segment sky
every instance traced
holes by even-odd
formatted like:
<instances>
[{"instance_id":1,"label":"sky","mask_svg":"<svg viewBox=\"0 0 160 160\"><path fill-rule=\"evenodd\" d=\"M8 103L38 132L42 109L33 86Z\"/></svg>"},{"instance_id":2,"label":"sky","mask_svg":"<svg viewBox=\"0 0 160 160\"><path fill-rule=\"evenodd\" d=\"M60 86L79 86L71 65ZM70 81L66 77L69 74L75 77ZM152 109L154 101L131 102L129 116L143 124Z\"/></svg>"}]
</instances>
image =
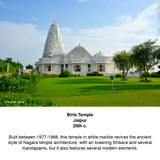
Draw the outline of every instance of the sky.
<instances>
[{"instance_id":1,"label":"sky","mask_svg":"<svg viewBox=\"0 0 160 160\"><path fill-rule=\"evenodd\" d=\"M125 51L130 51L131 47L140 43L150 40L160 39L160 35L157 34L157 0L136 0L132 1L124 0L0 0L0 59L12 58L13 61L22 63L25 67L29 64L34 65L42 56L47 35L52 22L51 16L58 24L61 33L65 51L66 54L81 43L81 45L93 55L101 51L109 56L113 56L118 51L127 50ZM157 44L160 44L160 41L158 40Z\"/></svg>"}]
</instances>

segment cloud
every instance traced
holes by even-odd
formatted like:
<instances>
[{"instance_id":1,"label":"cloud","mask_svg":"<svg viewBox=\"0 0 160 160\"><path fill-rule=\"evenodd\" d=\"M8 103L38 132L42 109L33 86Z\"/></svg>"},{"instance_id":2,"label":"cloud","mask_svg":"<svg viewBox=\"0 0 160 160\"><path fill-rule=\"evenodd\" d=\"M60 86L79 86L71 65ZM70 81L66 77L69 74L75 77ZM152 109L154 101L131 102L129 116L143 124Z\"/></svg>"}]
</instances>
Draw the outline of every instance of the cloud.
<instances>
[{"instance_id":1,"label":"cloud","mask_svg":"<svg viewBox=\"0 0 160 160\"><path fill-rule=\"evenodd\" d=\"M13 58L13 61L18 61L22 63L24 65L32 64L32 65L42 56L43 48L45 43L47 31L42 31L37 29L36 26L35 26L31 24L19 24L11 22L0 21L0 47L1 59L6 59L4 58L9 57Z\"/></svg>"},{"instance_id":2,"label":"cloud","mask_svg":"<svg viewBox=\"0 0 160 160\"><path fill-rule=\"evenodd\" d=\"M1 2L0 0L0 5L3 5L4 3L5 2Z\"/></svg>"},{"instance_id":3,"label":"cloud","mask_svg":"<svg viewBox=\"0 0 160 160\"><path fill-rule=\"evenodd\" d=\"M78 2L86 2L91 0L78 0Z\"/></svg>"},{"instance_id":4,"label":"cloud","mask_svg":"<svg viewBox=\"0 0 160 160\"><path fill-rule=\"evenodd\" d=\"M86 47L91 54L93 55L101 49L103 52L111 56L117 51L124 50L130 50L130 48L134 45L147 40L150 39L156 39L157 37L155 32L150 32L157 30L154 28L150 28L151 24L153 23L151 17L155 15L156 13L156 4L154 4L147 8L134 19L133 20L131 15L123 15L117 18L116 19L116 25L110 26L103 26L98 28L82 29L81 29L75 34L73 30L70 30L70 32L65 32L68 34L63 34L64 43L66 51L67 52L68 52L73 48L79 44L79 42ZM156 23L155 26L156 28Z\"/></svg>"},{"instance_id":5,"label":"cloud","mask_svg":"<svg viewBox=\"0 0 160 160\"><path fill-rule=\"evenodd\" d=\"M154 15L158 13L156 13L157 4L154 4L152 5L146 9L141 13L140 13L136 19L132 19L131 16L132 15L123 15L119 17L116 19L118 23L116 25L123 30L130 32L138 32L143 30L147 28L153 23L149 18Z\"/></svg>"},{"instance_id":6,"label":"cloud","mask_svg":"<svg viewBox=\"0 0 160 160\"><path fill-rule=\"evenodd\" d=\"M37 21L39 20L34 17L31 17L35 20Z\"/></svg>"},{"instance_id":7,"label":"cloud","mask_svg":"<svg viewBox=\"0 0 160 160\"><path fill-rule=\"evenodd\" d=\"M107 4L108 4L114 0L104 0L103 2Z\"/></svg>"}]
</instances>

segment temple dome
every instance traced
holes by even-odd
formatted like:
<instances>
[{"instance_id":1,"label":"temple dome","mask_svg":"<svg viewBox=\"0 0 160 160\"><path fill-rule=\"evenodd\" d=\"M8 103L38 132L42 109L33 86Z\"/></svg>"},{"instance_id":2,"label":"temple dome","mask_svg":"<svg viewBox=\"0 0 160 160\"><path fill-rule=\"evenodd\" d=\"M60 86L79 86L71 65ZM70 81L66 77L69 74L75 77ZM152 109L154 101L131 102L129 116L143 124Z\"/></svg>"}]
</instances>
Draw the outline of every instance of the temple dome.
<instances>
[{"instance_id":1,"label":"temple dome","mask_svg":"<svg viewBox=\"0 0 160 160\"><path fill-rule=\"evenodd\" d=\"M104 53L103 54L100 50L100 52L94 55L94 57L108 57L108 55Z\"/></svg>"}]
</instances>

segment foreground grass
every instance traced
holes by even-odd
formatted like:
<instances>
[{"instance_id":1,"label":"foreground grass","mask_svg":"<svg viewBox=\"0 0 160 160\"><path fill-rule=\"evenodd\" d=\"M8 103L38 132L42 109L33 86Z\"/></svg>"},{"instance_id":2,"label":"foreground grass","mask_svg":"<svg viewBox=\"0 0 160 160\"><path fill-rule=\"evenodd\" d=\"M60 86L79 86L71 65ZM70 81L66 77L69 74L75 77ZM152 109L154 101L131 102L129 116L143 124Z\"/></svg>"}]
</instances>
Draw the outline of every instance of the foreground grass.
<instances>
[{"instance_id":1,"label":"foreground grass","mask_svg":"<svg viewBox=\"0 0 160 160\"><path fill-rule=\"evenodd\" d=\"M128 80L124 82L119 79L121 78L115 78L114 83L114 87L117 90L111 90L112 86L112 81L107 77L71 77L67 78L53 78L43 79L39 80L36 91L36 94L39 95L39 98L48 98L53 100L57 103L61 104L64 106L160 106L160 78L152 78L152 82L144 83L146 82L139 82L139 78L128 78Z\"/></svg>"}]
</instances>

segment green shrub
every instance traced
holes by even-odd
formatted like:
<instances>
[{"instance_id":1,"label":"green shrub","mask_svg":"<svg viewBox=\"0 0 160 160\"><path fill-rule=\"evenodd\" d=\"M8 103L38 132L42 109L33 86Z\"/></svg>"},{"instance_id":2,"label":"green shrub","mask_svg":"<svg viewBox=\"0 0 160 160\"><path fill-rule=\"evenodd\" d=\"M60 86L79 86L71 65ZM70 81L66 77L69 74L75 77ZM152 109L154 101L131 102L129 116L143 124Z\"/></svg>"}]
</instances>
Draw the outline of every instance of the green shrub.
<instances>
[{"instance_id":1,"label":"green shrub","mask_svg":"<svg viewBox=\"0 0 160 160\"><path fill-rule=\"evenodd\" d=\"M145 78L140 78L139 81L141 82L145 82ZM153 80L151 79L147 79L147 82L151 82Z\"/></svg>"},{"instance_id":2,"label":"green shrub","mask_svg":"<svg viewBox=\"0 0 160 160\"><path fill-rule=\"evenodd\" d=\"M80 74L78 74L78 77L80 77Z\"/></svg>"},{"instance_id":3,"label":"green shrub","mask_svg":"<svg viewBox=\"0 0 160 160\"><path fill-rule=\"evenodd\" d=\"M141 74L142 78L145 77L145 72L144 72ZM151 77L151 72L150 74L149 72L147 77Z\"/></svg>"},{"instance_id":4,"label":"green shrub","mask_svg":"<svg viewBox=\"0 0 160 160\"><path fill-rule=\"evenodd\" d=\"M39 99L35 96L23 93L17 93L7 92L5 93L1 92L0 95L0 106L60 106L60 105L56 103L52 100L48 99Z\"/></svg>"},{"instance_id":5,"label":"green shrub","mask_svg":"<svg viewBox=\"0 0 160 160\"><path fill-rule=\"evenodd\" d=\"M95 71L93 72L93 76L98 76L99 72Z\"/></svg>"},{"instance_id":6,"label":"green shrub","mask_svg":"<svg viewBox=\"0 0 160 160\"><path fill-rule=\"evenodd\" d=\"M36 81L31 79L24 79L19 76L18 77L4 76L0 78L0 91L3 92L8 92L6 91L15 92L19 92L30 93L34 93L35 89Z\"/></svg>"},{"instance_id":7,"label":"green shrub","mask_svg":"<svg viewBox=\"0 0 160 160\"><path fill-rule=\"evenodd\" d=\"M71 77L71 73L66 69L65 71L62 71L59 77Z\"/></svg>"},{"instance_id":8,"label":"green shrub","mask_svg":"<svg viewBox=\"0 0 160 160\"><path fill-rule=\"evenodd\" d=\"M103 74L96 71L92 72L94 73L87 73L86 77L87 76L103 76Z\"/></svg>"},{"instance_id":9,"label":"green shrub","mask_svg":"<svg viewBox=\"0 0 160 160\"><path fill-rule=\"evenodd\" d=\"M103 76L103 74L102 73L98 73L98 76Z\"/></svg>"},{"instance_id":10,"label":"green shrub","mask_svg":"<svg viewBox=\"0 0 160 160\"><path fill-rule=\"evenodd\" d=\"M115 77L120 78L118 77L123 77L123 75L121 74L116 74Z\"/></svg>"}]
</instances>

